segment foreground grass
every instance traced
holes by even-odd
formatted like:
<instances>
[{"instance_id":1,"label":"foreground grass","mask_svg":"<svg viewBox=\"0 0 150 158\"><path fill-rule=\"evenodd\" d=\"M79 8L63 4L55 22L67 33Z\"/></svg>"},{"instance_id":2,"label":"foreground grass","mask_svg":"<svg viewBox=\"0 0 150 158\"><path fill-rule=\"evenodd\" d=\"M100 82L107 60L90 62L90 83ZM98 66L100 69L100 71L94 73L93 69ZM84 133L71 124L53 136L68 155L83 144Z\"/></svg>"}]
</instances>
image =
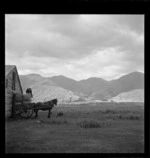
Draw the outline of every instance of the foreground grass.
<instances>
[{"instance_id":1,"label":"foreground grass","mask_svg":"<svg viewBox=\"0 0 150 158\"><path fill-rule=\"evenodd\" d=\"M94 106L90 105L77 105L73 106L67 105L59 105L52 110L52 116L49 120L47 117L47 112L39 112L39 118L37 119L32 118L28 120L14 119L10 119L6 121L6 152L9 153L71 153L69 152L76 153L117 153L139 153L144 152L144 134L143 107L134 105L134 107L130 105L123 105L125 106L112 105L114 106L108 105L99 104Z\"/></svg>"}]
</instances>

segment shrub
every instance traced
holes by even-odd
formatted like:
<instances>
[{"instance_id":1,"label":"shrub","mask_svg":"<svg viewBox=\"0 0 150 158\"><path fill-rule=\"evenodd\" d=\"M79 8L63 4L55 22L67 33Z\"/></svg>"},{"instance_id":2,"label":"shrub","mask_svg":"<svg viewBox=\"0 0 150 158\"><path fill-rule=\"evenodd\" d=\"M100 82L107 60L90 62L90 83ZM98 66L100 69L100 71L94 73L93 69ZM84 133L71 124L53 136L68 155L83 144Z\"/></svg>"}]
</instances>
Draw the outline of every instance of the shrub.
<instances>
[{"instance_id":1,"label":"shrub","mask_svg":"<svg viewBox=\"0 0 150 158\"><path fill-rule=\"evenodd\" d=\"M132 115L128 114L130 115L118 115L117 118L123 120L140 120L141 118L141 117L136 115Z\"/></svg>"},{"instance_id":2,"label":"shrub","mask_svg":"<svg viewBox=\"0 0 150 158\"><path fill-rule=\"evenodd\" d=\"M98 122L92 121L84 121L80 123L80 127L85 128L101 128L101 126Z\"/></svg>"},{"instance_id":3,"label":"shrub","mask_svg":"<svg viewBox=\"0 0 150 158\"><path fill-rule=\"evenodd\" d=\"M69 122L66 120L55 119L52 119L48 120L40 120L41 123L46 124L67 124Z\"/></svg>"},{"instance_id":4,"label":"shrub","mask_svg":"<svg viewBox=\"0 0 150 158\"><path fill-rule=\"evenodd\" d=\"M51 119L50 124L67 124L69 122L65 120L52 120Z\"/></svg>"},{"instance_id":5,"label":"shrub","mask_svg":"<svg viewBox=\"0 0 150 158\"><path fill-rule=\"evenodd\" d=\"M59 116L63 116L64 115L63 112L59 112L57 115L59 118Z\"/></svg>"},{"instance_id":6,"label":"shrub","mask_svg":"<svg viewBox=\"0 0 150 158\"><path fill-rule=\"evenodd\" d=\"M123 119L123 116L121 115L118 116L119 119Z\"/></svg>"},{"instance_id":7,"label":"shrub","mask_svg":"<svg viewBox=\"0 0 150 158\"><path fill-rule=\"evenodd\" d=\"M99 122L94 120L83 120L85 121L80 121L79 123L80 127L85 128L100 128L108 126L110 124L108 122L104 122L103 120L103 122Z\"/></svg>"},{"instance_id":8,"label":"shrub","mask_svg":"<svg viewBox=\"0 0 150 158\"><path fill-rule=\"evenodd\" d=\"M104 114L116 114L117 112L113 110L108 110L110 109L106 110L105 109Z\"/></svg>"},{"instance_id":9,"label":"shrub","mask_svg":"<svg viewBox=\"0 0 150 158\"><path fill-rule=\"evenodd\" d=\"M140 117L135 115L134 117L134 115L132 116L133 115L126 117L126 119L133 120L139 120L140 118Z\"/></svg>"}]
</instances>

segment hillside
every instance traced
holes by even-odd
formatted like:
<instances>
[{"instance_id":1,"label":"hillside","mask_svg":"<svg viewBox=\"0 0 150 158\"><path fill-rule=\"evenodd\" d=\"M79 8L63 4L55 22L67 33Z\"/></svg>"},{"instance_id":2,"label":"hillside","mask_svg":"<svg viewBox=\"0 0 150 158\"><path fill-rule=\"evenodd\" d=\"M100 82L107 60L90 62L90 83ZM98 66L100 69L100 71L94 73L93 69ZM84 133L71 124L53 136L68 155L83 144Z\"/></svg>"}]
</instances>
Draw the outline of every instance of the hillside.
<instances>
[{"instance_id":1,"label":"hillside","mask_svg":"<svg viewBox=\"0 0 150 158\"><path fill-rule=\"evenodd\" d=\"M63 99L67 101L71 100L68 98L72 98L72 95L74 95L73 99L78 97L82 100L83 99L89 98L93 100L103 100L108 99L112 97L114 97L121 93L126 92L128 92L137 89L144 89L144 74L140 72L134 72L129 74L128 74L121 77L117 79L109 81L107 81L101 78L98 78L94 77L83 80L77 81L61 75L60 76L46 77L42 77L41 75L35 74L24 75L20 75L21 84L22 84L23 89L24 93L26 89L30 87L32 88L36 96L38 92L38 91L33 89L36 87L36 89L43 91L43 98L45 94L44 92L48 92L48 95L51 88L52 86L55 94L58 93L57 97L61 98L65 98L65 99ZM66 95L66 98L64 97L64 94ZM62 90L64 93L63 95ZM52 91L50 92L53 93ZM42 91L41 94L42 96Z\"/></svg>"},{"instance_id":2,"label":"hillside","mask_svg":"<svg viewBox=\"0 0 150 158\"><path fill-rule=\"evenodd\" d=\"M134 72L129 74L128 74L121 77L115 80L113 80L109 81L109 85L108 86L103 88L99 88L99 90L93 93L91 96L93 99L107 99L118 95L119 93L133 91L131 90L138 89L144 89L144 74L139 72Z\"/></svg>"},{"instance_id":3,"label":"hillside","mask_svg":"<svg viewBox=\"0 0 150 158\"><path fill-rule=\"evenodd\" d=\"M82 92L85 94L90 95L94 92L100 89L103 89L108 87L109 85L109 81L104 80L104 79L93 77L91 78L89 78L85 80L82 80L78 82L79 86L82 88Z\"/></svg>"},{"instance_id":4,"label":"hillside","mask_svg":"<svg viewBox=\"0 0 150 158\"><path fill-rule=\"evenodd\" d=\"M144 77L143 73L137 72L132 72L132 73L125 75L116 80L111 81L111 88L115 90L115 92L114 90L115 95L121 93L121 92L125 92L130 91L134 89L144 89Z\"/></svg>"},{"instance_id":5,"label":"hillside","mask_svg":"<svg viewBox=\"0 0 150 158\"><path fill-rule=\"evenodd\" d=\"M114 97L110 99L111 101L122 102L144 102L144 90L142 89L138 89L134 90L131 90L133 91L121 93L115 97Z\"/></svg>"},{"instance_id":6,"label":"hillside","mask_svg":"<svg viewBox=\"0 0 150 158\"><path fill-rule=\"evenodd\" d=\"M56 85L65 89L75 92L82 92L82 88L78 83L78 81L71 79L62 75L57 76L49 77L49 80L53 81Z\"/></svg>"},{"instance_id":7,"label":"hillside","mask_svg":"<svg viewBox=\"0 0 150 158\"><path fill-rule=\"evenodd\" d=\"M70 91L64 89L60 87L54 86L45 86L47 85L41 86L35 85L31 87L33 91L33 102L42 102L51 100L57 98L59 103L67 102L70 101L72 102L78 100L79 98L78 96L74 95L74 93Z\"/></svg>"},{"instance_id":8,"label":"hillside","mask_svg":"<svg viewBox=\"0 0 150 158\"><path fill-rule=\"evenodd\" d=\"M51 86L56 84L54 83L49 79L45 77L40 76L42 75L36 74L30 74L28 75L20 75L21 84L24 92L26 91L26 89L34 85L35 84L41 86L39 85L44 85Z\"/></svg>"},{"instance_id":9,"label":"hillside","mask_svg":"<svg viewBox=\"0 0 150 158\"><path fill-rule=\"evenodd\" d=\"M20 75L20 78L24 93L25 93L26 89L30 87L32 88L33 94L33 102L41 102L50 100L56 98L58 99L59 103L62 102L75 101L79 99L80 97L75 94L71 91L65 89L56 85L51 79L47 77L43 77L37 74L32 74L28 75L24 75L26 76Z\"/></svg>"}]
</instances>

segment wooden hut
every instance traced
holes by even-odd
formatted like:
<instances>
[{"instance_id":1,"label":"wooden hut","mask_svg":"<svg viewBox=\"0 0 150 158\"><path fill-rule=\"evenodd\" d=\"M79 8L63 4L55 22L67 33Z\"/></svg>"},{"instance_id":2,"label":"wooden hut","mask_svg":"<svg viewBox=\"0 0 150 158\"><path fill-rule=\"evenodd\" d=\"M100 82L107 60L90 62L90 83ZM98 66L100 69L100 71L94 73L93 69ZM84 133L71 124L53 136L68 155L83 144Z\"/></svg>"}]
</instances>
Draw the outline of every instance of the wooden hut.
<instances>
[{"instance_id":1,"label":"wooden hut","mask_svg":"<svg viewBox=\"0 0 150 158\"><path fill-rule=\"evenodd\" d=\"M5 117L9 117L12 116L13 104L13 94L10 90L16 91L17 92L23 94L23 92L21 84L17 70L16 66L14 65L6 65L5 68Z\"/></svg>"}]
</instances>

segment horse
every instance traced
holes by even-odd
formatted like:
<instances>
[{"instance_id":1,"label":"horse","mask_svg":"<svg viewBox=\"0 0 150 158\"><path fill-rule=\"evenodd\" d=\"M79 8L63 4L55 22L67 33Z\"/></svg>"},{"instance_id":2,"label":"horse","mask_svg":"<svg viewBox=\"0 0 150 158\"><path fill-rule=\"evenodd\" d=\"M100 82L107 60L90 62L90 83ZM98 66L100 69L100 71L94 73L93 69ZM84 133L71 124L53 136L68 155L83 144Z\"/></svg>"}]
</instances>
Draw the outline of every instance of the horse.
<instances>
[{"instance_id":1,"label":"horse","mask_svg":"<svg viewBox=\"0 0 150 158\"><path fill-rule=\"evenodd\" d=\"M52 109L55 104L56 107L58 100L56 99L52 99L54 100L49 101L42 103L44 102L39 102L34 104L34 109L35 107L34 112L36 113L35 118L39 117L38 116L38 110L44 110L42 111L49 110L48 114L48 118L50 118L51 112Z\"/></svg>"}]
</instances>

